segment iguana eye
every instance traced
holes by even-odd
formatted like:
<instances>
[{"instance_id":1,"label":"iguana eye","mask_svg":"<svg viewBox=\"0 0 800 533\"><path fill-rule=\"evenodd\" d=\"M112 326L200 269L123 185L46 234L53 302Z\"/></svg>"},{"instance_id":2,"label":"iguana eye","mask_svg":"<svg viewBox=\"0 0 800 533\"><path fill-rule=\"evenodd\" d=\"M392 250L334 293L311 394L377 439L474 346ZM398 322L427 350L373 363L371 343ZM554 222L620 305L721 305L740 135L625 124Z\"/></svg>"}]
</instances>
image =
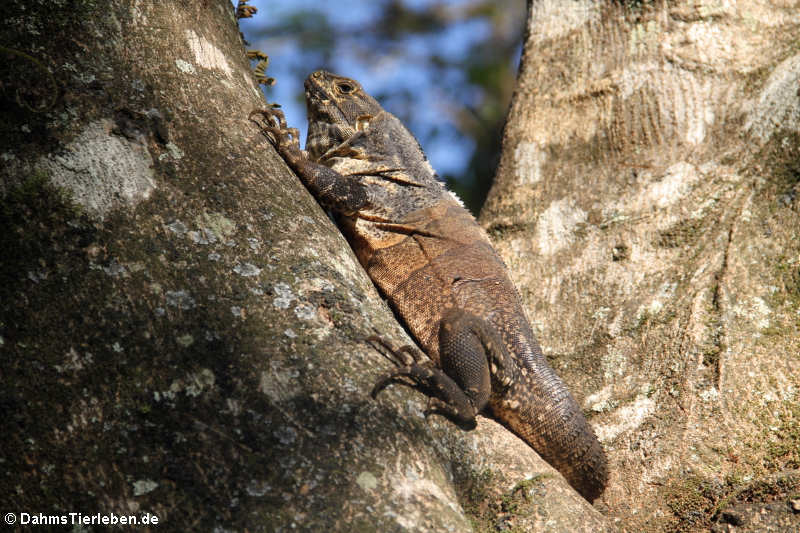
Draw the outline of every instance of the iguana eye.
<instances>
[{"instance_id":1,"label":"iguana eye","mask_svg":"<svg viewBox=\"0 0 800 533\"><path fill-rule=\"evenodd\" d=\"M346 82L340 82L337 86L340 92L344 94L348 94L354 91L355 87L351 84Z\"/></svg>"}]
</instances>

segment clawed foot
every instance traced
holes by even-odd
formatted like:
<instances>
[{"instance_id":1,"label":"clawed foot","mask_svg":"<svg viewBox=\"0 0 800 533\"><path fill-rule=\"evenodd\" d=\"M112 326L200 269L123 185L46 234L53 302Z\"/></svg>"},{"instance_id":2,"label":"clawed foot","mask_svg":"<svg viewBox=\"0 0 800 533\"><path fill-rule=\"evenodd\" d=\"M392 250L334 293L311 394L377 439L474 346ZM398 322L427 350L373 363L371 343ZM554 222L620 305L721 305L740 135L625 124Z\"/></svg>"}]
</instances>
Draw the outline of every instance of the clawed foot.
<instances>
[{"instance_id":1,"label":"clawed foot","mask_svg":"<svg viewBox=\"0 0 800 533\"><path fill-rule=\"evenodd\" d=\"M414 382L411 377L415 372L416 367L422 368L421 362L423 357L420 351L411 345L406 345L399 348L395 349L385 340L377 336L370 336L366 340L376 348L378 352L395 365L395 369L383 374L376 383L371 393L373 400L387 386L393 383L397 383L418 389L418 383Z\"/></svg>"},{"instance_id":2,"label":"clawed foot","mask_svg":"<svg viewBox=\"0 0 800 533\"><path fill-rule=\"evenodd\" d=\"M417 348L408 345L395 349L387 341L375 336L366 339L385 357L394 364L396 368L380 376L370 393L374 400L386 386L393 384L401 384L419 391L428 397L428 405L424 412L426 418L432 414L439 414L446 417L464 429L473 429L476 424L475 419L476 411L469 399L452 379L430 361L422 362L423 355Z\"/></svg>"},{"instance_id":3,"label":"clawed foot","mask_svg":"<svg viewBox=\"0 0 800 533\"><path fill-rule=\"evenodd\" d=\"M253 110L249 115L248 118L257 124L268 139L273 145L281 151L287 150L295 150L300 151L299 136L299 131L295 128L288 127L284 114L280 109L272 108Z\"/></svg>"},{"instance_id":4,"label":"clawed foot","mask_svg":"<svg viewBox=\"0 0 800 533\"><path fill-rule=\"evenodd\" d=\"M416 363L420 363L425 356L415 347L411 345L405 345L395 350L390 343L381 337L373 335L365 339L370 343L385 357L397 366L410 365Z\"/></svg>"}]
</instances>

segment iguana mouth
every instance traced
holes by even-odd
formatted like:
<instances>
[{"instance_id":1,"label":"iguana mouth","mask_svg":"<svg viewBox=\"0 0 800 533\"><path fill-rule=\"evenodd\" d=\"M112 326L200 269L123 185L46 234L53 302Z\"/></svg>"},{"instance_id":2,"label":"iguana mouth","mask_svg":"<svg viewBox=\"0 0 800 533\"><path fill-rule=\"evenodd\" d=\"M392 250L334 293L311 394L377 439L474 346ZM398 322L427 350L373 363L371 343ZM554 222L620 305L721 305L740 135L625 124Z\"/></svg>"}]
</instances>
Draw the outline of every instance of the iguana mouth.
<instances>
[{"instance_id":1,"label":"iguana mouth","mask_svg":"<svg viewBox=\"0 0 800 533\"><path fill-rule=\"evenodd\" d=\"M326 106L331 104L331 101L328 99L326 94L320 81L324 76L333 76L330 73L320 70L313 73L307 77L304 83L305 94L306 102L308 107L315 106L321 104Z\"/></svg>"},{"instance_id":2,"label":"iguana mouth","mask_svg":"<svg viewBox=\"0 0 800 533\"><path fill-rule=\"evenodd\" d=\"M340 78L333 74L319 69L307 77L304 83L308 120L309 127L305 147L311 158L316 160L330 149L349 139L355 132L354 117L349 117L347 111L347 102L338 101L330 91L331 80Z\"/></svg>"}]
</instances>

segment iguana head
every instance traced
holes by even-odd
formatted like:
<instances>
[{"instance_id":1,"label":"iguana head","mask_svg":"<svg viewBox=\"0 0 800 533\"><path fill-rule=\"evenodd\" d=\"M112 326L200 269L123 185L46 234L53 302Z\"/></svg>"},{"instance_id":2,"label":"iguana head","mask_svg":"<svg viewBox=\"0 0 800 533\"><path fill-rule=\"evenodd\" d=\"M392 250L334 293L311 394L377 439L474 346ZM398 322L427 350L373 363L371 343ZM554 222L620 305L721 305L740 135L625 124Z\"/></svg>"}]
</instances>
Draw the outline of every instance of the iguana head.
<instances>
[{"instance_id":1,"label":"iguana head","mask_svg":"<svg viewBox=\"0 0 800 533\"><path fill-rule=\"evenodd\" d=\"M306 150L311 158L316 160L327 151L348 139L357 131L359 120L368 120L382 111L380 104L365 92L357 81L320 70L309 75L304 84L309 126L306 142Z\"/></svg>"}]
</instances>

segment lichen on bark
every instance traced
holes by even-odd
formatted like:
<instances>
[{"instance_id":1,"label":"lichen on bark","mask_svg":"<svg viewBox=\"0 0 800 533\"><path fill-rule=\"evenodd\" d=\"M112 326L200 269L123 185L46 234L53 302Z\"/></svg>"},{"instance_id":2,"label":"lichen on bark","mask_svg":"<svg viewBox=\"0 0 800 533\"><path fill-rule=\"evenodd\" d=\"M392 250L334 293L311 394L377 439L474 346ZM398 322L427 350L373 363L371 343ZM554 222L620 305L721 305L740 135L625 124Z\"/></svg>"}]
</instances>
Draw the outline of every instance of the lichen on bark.
<instances>
[{"instance_id":1,"label":"lichen on bark","mask_svg":"<svg viewBox=\"0 0 800 533\"><path fill-rule=\"evenodd\" d=\"M611 457L612 479L603 501L627 529L652 531L710 527L724 505L732 505L747 483L796 467L797 433L785 427L796 405L799 355L795 275L800 264L796 161L798 101L787 87L796 88L796 7L744 3L724 5L681 3L576 3L574 16L560 17L563 5L541 2L532 4L521 72L506 131L500 169L481 219L512 268L549 357L594 414L592 420ZM779 497L790 500L793 491L785 490ZM536 156L520 156L534 147Z\"/></svg>"}]
</instances>

